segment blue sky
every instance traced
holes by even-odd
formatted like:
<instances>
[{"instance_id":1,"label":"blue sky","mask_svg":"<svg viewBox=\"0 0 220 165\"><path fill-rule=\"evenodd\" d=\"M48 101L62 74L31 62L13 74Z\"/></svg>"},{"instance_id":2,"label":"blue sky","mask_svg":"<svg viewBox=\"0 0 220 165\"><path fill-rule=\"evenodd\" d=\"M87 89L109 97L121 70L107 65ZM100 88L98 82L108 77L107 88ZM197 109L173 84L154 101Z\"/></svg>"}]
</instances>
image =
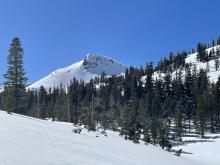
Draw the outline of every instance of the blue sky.
<instances>
[{"instance_id":1,"label":"blue sky","mask_svg":"<svg viewBox=\"0 0 220 165\"><path fill-rule=\"evenodd\" d=\"M208 42L220 35L220 22L219 20L220 12L219 8L220 4L220 0L0 0L0 82L4 81L3 75L6 70L6 57L8 53L8 48L12 38L16 36L20 37L25 52L24 56L25 68L30 82L33 82L43 77L55 69L69 65L81 59L88 53L95 53L111 57L123 63L136 66L145 65L146 61L150 60L156 62L162 57L167 56L171 51L174 52L184 50L189 50L195 46L198 42Z\"/></svg>"}]
</instances>

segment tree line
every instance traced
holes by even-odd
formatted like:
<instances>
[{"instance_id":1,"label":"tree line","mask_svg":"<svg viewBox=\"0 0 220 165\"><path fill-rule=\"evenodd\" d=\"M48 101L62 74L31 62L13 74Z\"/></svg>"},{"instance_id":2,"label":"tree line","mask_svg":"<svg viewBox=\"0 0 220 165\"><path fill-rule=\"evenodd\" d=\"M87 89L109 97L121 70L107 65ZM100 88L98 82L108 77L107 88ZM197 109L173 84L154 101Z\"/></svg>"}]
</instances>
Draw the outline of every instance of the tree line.
<instances>
[{"instance_id":1,"label":"tree line","mask_svg":"<svg viewBox=\"0 0 220 165\"><path fill-rule=\"evenodd\" d=\"M88 83L83 82L73 78L73 79L68 87L61 86L54 88L46 89L42 86L38 91L28 90L25 89L27 80L23 65L23 50L21 46L19 38L14 38L9 50L8 61L8 69L5 75L5 90L0 95L0 107L10 113L13 112L43 119L51 119L55 121L61 121L70 122L76 125L84 125L88 130L95 131L97 126L101 126L104 130L108 129L120 132L121 136L138 144L142 140L146 143L157 144L164 148L170 148L173 140L181 141L185 131L196 132L203 138L205 137L205 132L209 131L214 133L220 131L220 77L216 83L211 83L207 74L207 70L203 70L197 71L196 66L190 66L178 63L184 67L180 67L173 77L172 70L168 69L164 71L165 75L162 79L153 78L153 75L156 70L152 62L148 62L145 68L137 68L131 67L127 68L123 76L107 76L103 73L100 77L93 79Z\"/></svg>"}]
</instances>

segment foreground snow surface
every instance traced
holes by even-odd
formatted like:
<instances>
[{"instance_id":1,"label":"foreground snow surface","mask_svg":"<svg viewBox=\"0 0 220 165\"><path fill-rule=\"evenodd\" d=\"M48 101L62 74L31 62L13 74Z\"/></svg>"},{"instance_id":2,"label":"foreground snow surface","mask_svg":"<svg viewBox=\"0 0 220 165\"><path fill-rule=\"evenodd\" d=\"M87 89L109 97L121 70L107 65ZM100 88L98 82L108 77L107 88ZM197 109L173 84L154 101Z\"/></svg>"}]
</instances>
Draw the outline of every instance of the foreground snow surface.
<instances>
[{"instance_id":1,"label":"foreground snow surface","mask_svg":"<svg viewBox=\"0 0 220 165\"><path fill-rule=\"evenodd\" d=\"M10 115L0 110L0 164L3 165L162 165L197 165L197 163L188 158L177 157L169 153L151 145L135 144L129 141L126 141L116 133L108 131L108 138L102 135L94 132L88 132L84 129L81 134L76 134L72 132L72 125L67 123L45 121L14 114Z\"/></svg>"},{"instance_id":2,"label":"foreground snow surface","mask_svg":"<svg viewBox=\"0 0 220 165\"><path fill-rule=\"evenodd\" d=\"M180 147L183 151L182 157L193 159L201 164L208 165L219 165L220 163L220 135L218 134L208 134L207 132L205 139L203 139L196 137L194 137L193 133L191 137L184 137L183 140L185 144L180 146L174 147L174 149L180 149Z\"/></svg>"}]
</instances>

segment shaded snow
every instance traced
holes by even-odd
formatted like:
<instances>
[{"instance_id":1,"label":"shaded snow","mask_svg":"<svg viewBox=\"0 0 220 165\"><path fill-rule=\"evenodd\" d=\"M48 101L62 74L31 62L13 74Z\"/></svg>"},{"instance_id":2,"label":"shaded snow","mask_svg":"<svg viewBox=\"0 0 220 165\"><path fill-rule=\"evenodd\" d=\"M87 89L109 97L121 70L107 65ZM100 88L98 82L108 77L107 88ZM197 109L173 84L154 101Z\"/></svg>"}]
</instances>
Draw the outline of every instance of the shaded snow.
<instances>
[{"instance_id":1,"label":"shaded snow","mask_svg":"<svg viewBox=\"0 0 220 165\"><path fill-rule=\"evenodd\" d=\"M80 134L76 134L72 132L72 125L67 123L54 122L36 119L14 114L10 115L0 110L0 130L1 134L0 139L0 164L5 165L80 165L155 165L159 165L163 164L168 165L197 165L197 163L188 158L177 157L161 149L151 145L136 144L125 140L116 133L107 130L108 137L101 135L97 138L97 133L84 131Z\"/></svg>"}]
</instances>

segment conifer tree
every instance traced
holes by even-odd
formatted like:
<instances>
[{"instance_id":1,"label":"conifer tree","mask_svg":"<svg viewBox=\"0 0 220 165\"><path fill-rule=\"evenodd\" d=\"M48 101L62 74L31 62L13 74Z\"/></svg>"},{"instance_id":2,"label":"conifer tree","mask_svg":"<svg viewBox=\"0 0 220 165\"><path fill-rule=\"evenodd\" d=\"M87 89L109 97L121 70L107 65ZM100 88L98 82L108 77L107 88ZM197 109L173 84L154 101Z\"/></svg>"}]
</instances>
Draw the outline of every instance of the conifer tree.
<instances>
[{"instance_id":1,"label":"conifer tree","mask_svg":"<svg viewBox=\"0 0 220 165\"><path fill-rule=\"evenodd\" d=\"M188 125L189 131L190 133L191 126L191 122L194 112L195 114L196 108L196 88L195 90L196 84L196 76L191 73L191 69L189 68L187 68L186 71L184 85L184 93L183 97L185 97L185 110L184 114L186 115L186 119L188 120Z\"/></svg>"},{"instance_id":2,"label":"conifer tree","mask_svg":"<svg viewBox=\"0 0 220 165\"><path fill-rule=\"evenodd\" d=\"M23 113L25 112L26 105L25 104L25 90L27 78L26 79L23 63L23 48L22 50L20 39L17 37L13 38L13 39L9 49L9 53L7 58L8 68L6 74L4 75L5 79L4 86L5 84L4 96L5 94L4 101L5 105L5 109L10 113L10 112Z\"/></svg>"},{"instance_id":3,"label":"conifer tree","mask_svg":"<svg viewBox=\"0 0 220 165\"><path fill-rule=\"evenodd\" d=\"M55 109L56 119L59 121L66 121L67 123L68 119L68 112L67 95L65 91L65 90L62 85L61 85L59 89L57 94L57 98L55 104Z\"/></svg>"},{"instance_id":4,"label":"conifer tree","mask_svg":"<svg viewBox=\"0 0 220 165\"><path fill-rule=\"evenodd\" d=\"M219 132L220 130L220 77L219 77L217 82L216 85L216 101L217 101L215 109L216 111L216 126Z\"/></svg>"},{"instance_id":5,"label":"conifer tree","mask_svg":"<svg viewBox=\"0 0 220 165\"><path fill-rule=\"evenodd\" d=\"M204 44L200 43L197 45L197 52L198 52L197 56L197 60L203 62L205 62L209 60L208 55L206 51L206 46Z\"/></svg>"},{"instance_id":6,"label":"conifer tree","mask_svg":"<svg viewBox=\"0 0 220 165\"><path fill-rule=\"evenodd\" d=\"M160 121L159 124L158 130L159 138L158 136L159 143L162 149L164 149L164 148L169 146L170 148L169 139L169 128L166 122L164 121Z\"/></svg>"},{"instance_id":7,"label":"conifer tree","mask_svg":"<svg viewBox=\"0 0 220 165\"><path fill-rule=\"evenodd\" d=\"M177 110L175 118L175 125L176 129L175 127L176 131L175 129L176 135L176 137L180 139L178 140L181 141L183 140L181 139L183 130L182 119L183 118L182 114L180 110L180 105L181 107L180 103L178 103L176 109L177 107Z\"/></svg>"},{"instance_id":8,"label":"conifer tree","mask_svg":"<svg viewBox=\"0 0 220 165\"><path fill-rule=\"evenodd\" d=\"M46 117L47 113L47 109L48 111L47 104L47 92L43 86L41 86L39 92L38 91L39 107L39 118L45 119L47 116Z\"/></svg>"},{"instance_id":9,"label":"conifer tree","mask_svg":"<svg viewBox=\"0 0 220 165\"><path fill-rule=\"evenodd\" d=\"M216 72L219 68L220 63L219 65L219 59L217 57L215 60L215 65L214 63L215 67Z\"/></svg>"},{"instance_id":10,"label":"conifer tree","mask_svg":"<svg viewBox=\"0 0 220 165\"><path fill-rule=\"evenodd\" d=\"M148 115L152 115L152 108L151 110L152 106L153 94L154 87L152 75L153 73L153 64L154 63L150 62L148 64L147 62L146 71L146 76L145 91L145 99L146 99L145 103L146 111L150 114Z\"/></svg>"},{"instance_id":11,"label":"conifer tree","mask_svg":"<svg viewBox=\"0 0 220 165\"><path fill-rule=\"evenodd\" d=\"M197 110L196 114L197 120L197 127L200 134L202 138L204 138L205 130L205 117L206 107L204 98L204 94L202 95L200 95L197 102Z\"/></svg>"},{"instance_id":12,"label":"conifer tree","mask_svg":"<svg viewBox=\"0 0 220 165\"><path fill-rule=\"evenodd\" d=\"M211 84L210 91L210 103L209 112L208 116L209 114L210 126L210 130L213 134L215 132L216 126L215 127L216 120L214 119L216 119L215 115L216 117L218 106L218 95L217 91L219 90L216 89L217 85L213 84Z\"/></svg>"},{"instance_id":13,"label":"conifer tree","mask_svg":"<svg viewBox=\"0 0 220 165\"><path fill-rule=\"evenodd\" d=\"M158 136L159 120L155 115L153 116L152 117L150 123L150 131L153 142L153 145L156 145L157 140Z\"/></svg>"}]
</instances>

